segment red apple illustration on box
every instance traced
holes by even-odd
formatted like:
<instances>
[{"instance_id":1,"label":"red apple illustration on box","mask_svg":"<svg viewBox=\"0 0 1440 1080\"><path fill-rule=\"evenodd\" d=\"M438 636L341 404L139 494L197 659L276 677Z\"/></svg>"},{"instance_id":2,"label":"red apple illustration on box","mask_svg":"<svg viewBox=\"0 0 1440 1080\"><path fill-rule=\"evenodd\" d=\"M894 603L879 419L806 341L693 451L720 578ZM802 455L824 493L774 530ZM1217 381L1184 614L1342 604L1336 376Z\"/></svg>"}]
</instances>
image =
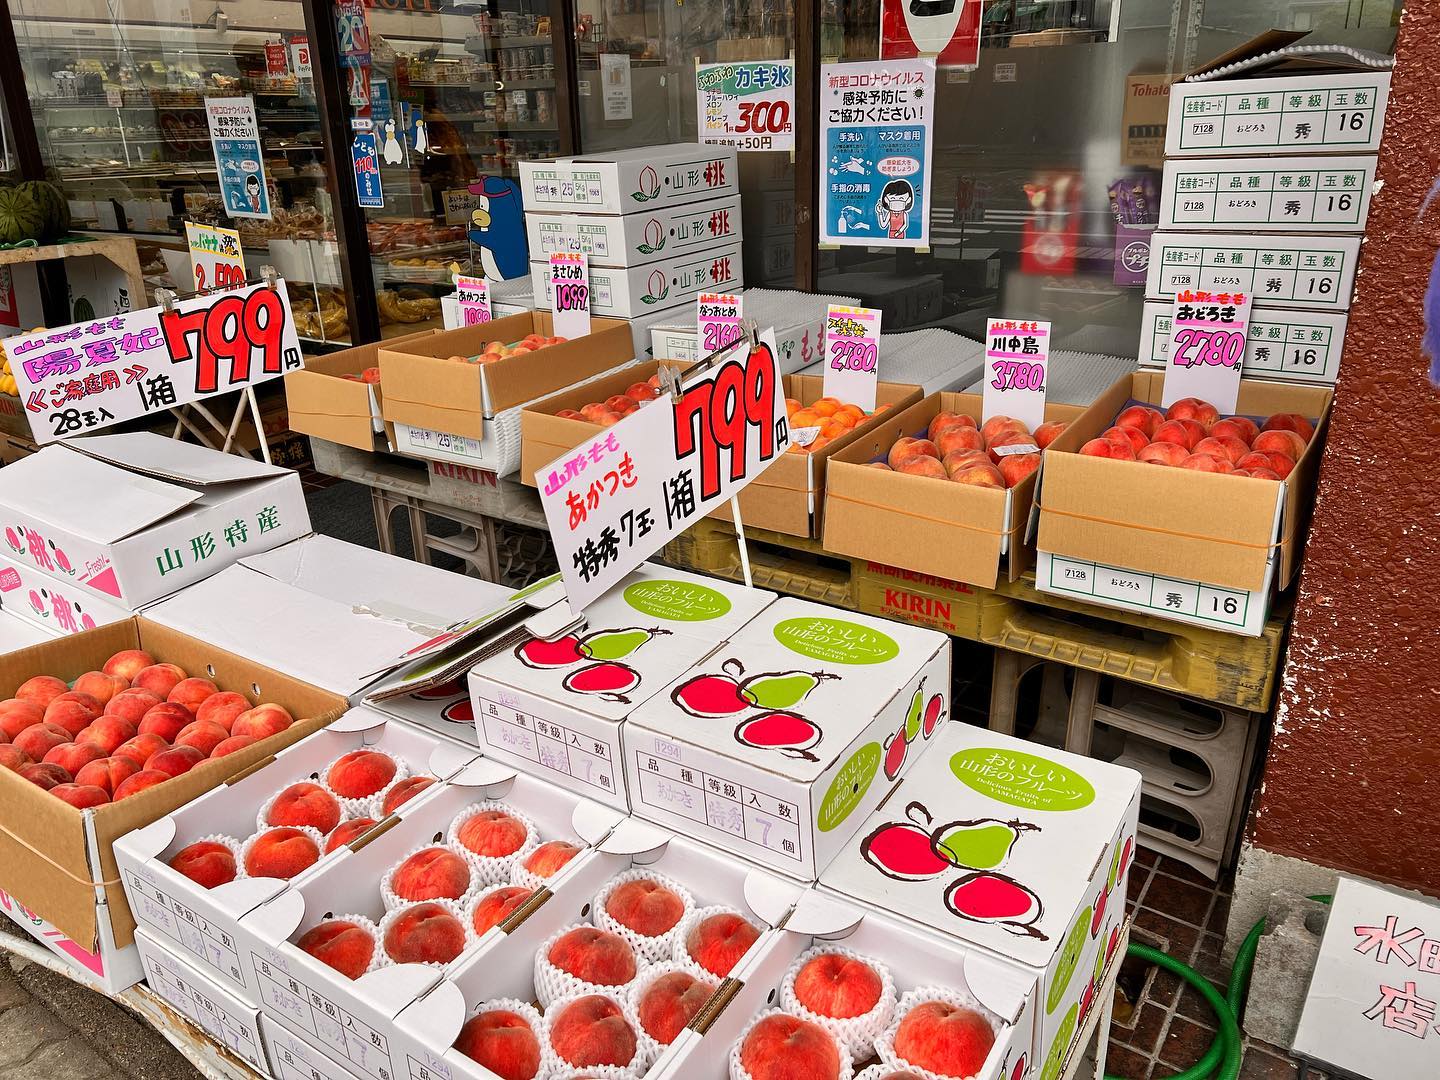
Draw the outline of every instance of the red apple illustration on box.
<instances>
[{"instance_id":1,"label":"red apple illustration on box","mask_svg":"<svg viewBox=\"0 0 1440 1080\"><path fill-rule=\"evenodd\" d=\"M533 669L561 669L584 663L585 665L567 673L561 684L565 690L582 695L599 696L607 700L626 703L642 681L638 671L621 662L656 637L671 634L663 628L625 627L593 631L581 637L571 634L552 641L532 637L516 646L513 653L521 663Z\"/></svg>"},{"instance_id":2,"label":"red apple illustration on box","mask_svg":"<svg viewBox=\"0 0 1440 1080\"><path fill-rule=\"evenodd\" d=\"M933 694L927 702L924 695L925 678L923 677L913 694L900 729L895 733L887 737L883 745L883 766L886 777L892 781L897 778L905 762L909 745L918 738L929 739L946 713L943 695Z\"/></svg>"},{"instance_id":3,"label":"red apple illustration on box","mask_svg":"<svg viewBox=\"0 0 1440 1080\"><path fill-rule=\"evenodd\" d=\"M719 674L703 673L687 680L672 692L671 701L682 710L698 719L719 719L750 713L738 721L733 732L736 741L752 748L773 750L798 759L813 761L819 760L811 751L823 739L823 728L795 710L820 683L839 678L832 673L799 671L763 672L745 677L742 662L734 657L723 660Z\"/></svg>"},{"instance_id":4,"label":"red apple illustration on box","mask_svg":"<svg viewBox=\"0 0 1440 1080\"><path fill-rule=\"evenodd\" d=\"M443 707L440 714L443 719L464 726L473 727L475 722L472 703L467 696Z\"/></svg>"}]
</instances>

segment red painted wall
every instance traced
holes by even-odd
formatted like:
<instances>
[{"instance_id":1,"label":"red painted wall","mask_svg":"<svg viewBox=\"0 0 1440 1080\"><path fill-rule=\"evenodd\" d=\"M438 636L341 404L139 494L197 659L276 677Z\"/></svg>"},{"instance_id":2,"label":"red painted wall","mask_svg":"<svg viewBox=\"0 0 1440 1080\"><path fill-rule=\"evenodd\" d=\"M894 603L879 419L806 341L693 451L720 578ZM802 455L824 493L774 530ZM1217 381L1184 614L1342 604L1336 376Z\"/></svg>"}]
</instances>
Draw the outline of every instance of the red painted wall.
<instances>
[{"instance_id":1,"label":"red painted wall","mask_svg":"<svg viewBox=\"0 0 1440 1080\"><path fill-rule=\"evenodd\" d=\"M1440 895L1440 634L1440 391L1427 380L1429 362L1422 352L1422 305L1440 237L1440 193L1422 218L1416 215L1440 172L1440 97L1435 74L1440 68L1440 4L1411 3L1405 9L1397 45L1397 62L1379 164L1382 185L1372 207L1290 641L1275 729L1252 824L1252 842L1268 850Z\"/></svg>"}]
</instances>

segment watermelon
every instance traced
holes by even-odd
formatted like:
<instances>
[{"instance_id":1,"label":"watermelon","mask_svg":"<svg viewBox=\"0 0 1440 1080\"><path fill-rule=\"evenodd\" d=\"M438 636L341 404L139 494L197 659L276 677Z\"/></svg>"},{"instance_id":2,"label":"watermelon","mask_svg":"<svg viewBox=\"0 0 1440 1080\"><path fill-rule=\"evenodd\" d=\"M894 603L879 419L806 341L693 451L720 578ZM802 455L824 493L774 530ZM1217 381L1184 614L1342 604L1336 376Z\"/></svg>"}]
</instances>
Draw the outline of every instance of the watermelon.
<instances>
[{"instance_id":1,"label":"watermelon","mask_svg":"<svg viewBox=\"0 0 1440 1080\"><path fill-rule=\"evenodd\" d=\"M0 243L11 244L38 237L45 225L45 215L30 194L18 188L0 189Z\"/></svg>"},{"instance_id":2,"label":"watermelon","mask_svg":"<svg viewBox=\"0 0 1440 1080\"><path fill-rule=\"evenodd\" d=\"M59 187L48 181L27 181L17 185L18 190L30 195L41 212L44 220L40 236L48 239L63 236L70 230L70 214L67 200Z\"/></svg>"}]
</instances>

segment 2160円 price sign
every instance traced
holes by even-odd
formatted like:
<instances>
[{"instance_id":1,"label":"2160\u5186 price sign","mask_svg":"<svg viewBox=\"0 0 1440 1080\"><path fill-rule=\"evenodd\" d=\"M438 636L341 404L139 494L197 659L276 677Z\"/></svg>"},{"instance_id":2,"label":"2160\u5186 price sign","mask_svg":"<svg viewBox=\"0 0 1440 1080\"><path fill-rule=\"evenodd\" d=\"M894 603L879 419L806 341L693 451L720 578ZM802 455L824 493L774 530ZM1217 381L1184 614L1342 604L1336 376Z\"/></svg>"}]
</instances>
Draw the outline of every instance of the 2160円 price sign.
<instances>
[{"instance_id":1,"label":"2160\u5186 price sign","mask_svg":"<svg viewBox=\"0 0 1440 1080\"><path fill-rule=\"evenodd\" d=\"M273 288L264 284L184 300L168 311L154 307L57 328L19 335L3 342L35 440L42 444L104 428L120 422L265 382L301 367L303 363L284 280L278 280Z\"/></svg>"}]
</instances>

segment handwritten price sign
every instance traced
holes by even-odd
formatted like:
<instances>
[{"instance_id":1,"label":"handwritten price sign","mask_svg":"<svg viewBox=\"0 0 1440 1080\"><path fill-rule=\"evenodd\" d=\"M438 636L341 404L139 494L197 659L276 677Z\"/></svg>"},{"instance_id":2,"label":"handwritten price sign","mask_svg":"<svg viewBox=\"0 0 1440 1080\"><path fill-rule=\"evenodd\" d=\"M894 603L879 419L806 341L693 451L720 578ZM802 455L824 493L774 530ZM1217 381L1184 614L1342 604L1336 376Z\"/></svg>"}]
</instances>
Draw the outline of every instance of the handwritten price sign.
<instances>
[{"instance_id":1,"label":"handwritten price sign","mask_svg":"<svg viewBox=\"0 0 1440 1080\"><path fill-rule=\"evenodd\" d=\"M557 251L550 254L550 277L554 298L554 334L571 340L590 334L590 285L588 271L588 257L584 252L570 251Z\"/></svg>"},{"instance_id":2,"label":"handwritten price sign","mask_svg":"<svg viewBox=\"0 0 1440 1080\"><path fill-rule=\"evenodd\" d=\"M702 293L697 296L697 318L699 349L701 355L708 355L737 341L742 336L743 298L736 294Z\"/></svg>"},{"instance_id":3,"label":"handwritten price sign","mask_svg":"<svg viewBox=\"0 0 1440 1080\"><path fill-rule=\"evenodd\" d=\"M823 394L847 403L853 403L868 412L874 409L878 379L878 356L881 328L881 312L875 309L830 305L827 310L824 344Z\"/></svg>"},{"instance_id":4,"label":"handwritten price sign","mask_svg":"<svg viewBox=\"0 0 1440 1080\"><path fill-rule=\"evenodd\" d=\"M1251 306L1250 294L1181 290L1173 302L1171 326L1172 336L1161 404L1167 406L1182 398L1196 397L1209 402L1225 413L1233 413L1236 409Z\"/></svg>"},{"instance_id":5,"label":"handwritten price sign","mask_svg":"<svg viewBox=\"0 0 1440 1080\"><path fill-rule=\"evenodd\" d=\"M1011 416L1025 423L1032 431L1044 421L1045 400L1051 332L1051 323L1043 321L991 318L987 320L985 381L983 388L982 414L985 420L997 415Z\"/></svg>"},{"instance_id":6,"label":"handwritten price sign","mask_svg":"<svg viewBox=\"0 0 1440 1080\"><path fill-rule=\"evenodd\" d=\"M247 283L239 233L235 230L186 222L185 227L195 289L201 291L216 289L239 288Z\"/></svg>"},{"instance_id":7,"label":"handwritten price sign","mask_svg":"<svg viewBox=\"0 0 1440 1080\"><path fill-rule=\"evenodd\" d=\"M492 321L492 309L487 279L458 275L455 277L456 289L456 296L461 314L461 325L466 326L482 324Z\"/></svg>"}]
</instances>

